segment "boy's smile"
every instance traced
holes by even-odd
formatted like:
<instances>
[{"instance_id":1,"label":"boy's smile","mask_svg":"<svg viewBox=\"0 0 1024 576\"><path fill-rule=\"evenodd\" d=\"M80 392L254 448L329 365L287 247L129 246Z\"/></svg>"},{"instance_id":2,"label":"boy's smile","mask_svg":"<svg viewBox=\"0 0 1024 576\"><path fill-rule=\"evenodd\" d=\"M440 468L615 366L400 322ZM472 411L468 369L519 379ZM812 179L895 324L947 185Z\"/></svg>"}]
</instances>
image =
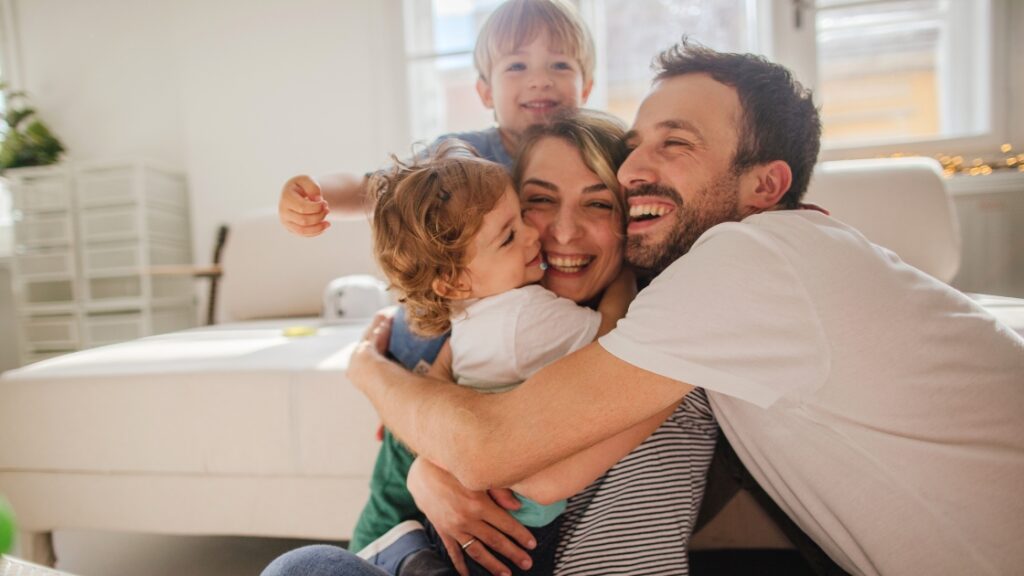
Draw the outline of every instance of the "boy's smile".
<instances>
[{"instance_id":1,"label":"boy's smile","mask_svg":"<svg viewBox=\"0 0 1024 576\"><path fill-rule=\"evenodd\" d=\"M530 126L546 122L557 112L563 109L575 109L584 104L592 86L589 82L585 87L579 62L558 47L549 45L548 34L541 33L527 44L515 48L513 52L502 55L495 60L487 80L478 79L477 90L485 107L493 109L505 144L513 151L518 144L518 137Z\"/></svg>"}]
</instances>

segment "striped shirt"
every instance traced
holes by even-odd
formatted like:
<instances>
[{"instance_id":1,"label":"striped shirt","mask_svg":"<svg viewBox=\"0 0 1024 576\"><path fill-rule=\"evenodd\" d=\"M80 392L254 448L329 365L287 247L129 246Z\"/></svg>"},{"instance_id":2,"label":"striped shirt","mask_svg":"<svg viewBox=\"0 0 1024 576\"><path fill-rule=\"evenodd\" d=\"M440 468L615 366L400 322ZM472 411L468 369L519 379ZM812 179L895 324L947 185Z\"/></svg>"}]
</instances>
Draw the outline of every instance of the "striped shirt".
<instances>
[{"instance_id":1,"label":"striped shirt","mask_svg":"<svg viewBox=\"0 0 1024 576\"><path fill-rule=\"evenodd\" d=\"M693 390L671 416L643 443L584 491L570 499L562 525L559 545L555 559L555 574L560 576L634 574L676 576L688 574L688 544L697 518L719 429L702 388Z\"/></svg>"}]
</instances>

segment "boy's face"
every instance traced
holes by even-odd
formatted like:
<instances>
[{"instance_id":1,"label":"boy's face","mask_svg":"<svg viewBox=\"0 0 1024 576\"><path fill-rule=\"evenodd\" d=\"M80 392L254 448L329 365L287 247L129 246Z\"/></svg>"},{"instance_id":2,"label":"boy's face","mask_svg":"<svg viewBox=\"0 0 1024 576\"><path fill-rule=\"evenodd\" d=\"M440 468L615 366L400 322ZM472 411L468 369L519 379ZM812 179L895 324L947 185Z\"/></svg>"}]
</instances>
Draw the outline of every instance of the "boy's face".
<instances>
[{"instance_id":1,"label":"boy's face","mask_svg":"<svg viewBox=\"0 0 1024 576\"><path fill-rule=\"evenodd\" d=\"M565 109L575 109L584 104L590 92L592 81L584 85L582 72L578 61L561 51L560 47L549 45L548 34L539 34L536 39L508 54L501 55L493 62L488 81L478 80L477 89L483 103L486 107L494 110L499 127L503 133L514 141L531 125L547 123L555 112Z\"/></svg>"},{"instance_id":2,"label":"boy's face","mask_svg":"<svg viewBox=\"0 0 1024 576\"><path fill-rule=\"evenodd\" d=\"M498 294L539 281L543 275L541 267L541 247L537 230L523 220L519 200L513 189L509 187L492 211L486 214L469 252L470 262L458 283L469 292L463 296L471 298L481 298Z\"/></svg>"}]
</instances>

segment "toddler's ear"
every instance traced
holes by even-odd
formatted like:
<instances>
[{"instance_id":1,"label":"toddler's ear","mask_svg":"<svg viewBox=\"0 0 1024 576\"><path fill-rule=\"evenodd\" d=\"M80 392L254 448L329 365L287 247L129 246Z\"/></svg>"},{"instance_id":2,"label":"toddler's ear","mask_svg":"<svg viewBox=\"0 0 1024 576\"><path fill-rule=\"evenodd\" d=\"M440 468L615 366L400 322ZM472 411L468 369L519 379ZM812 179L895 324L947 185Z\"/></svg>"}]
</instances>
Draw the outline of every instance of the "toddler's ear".
<instances>
[{"instance_id":1,"label":"toddler's ear","mask_svg":"<svg viewBox=\"0 0 1024 576\"><path fill-rule=\"evenodd\" d=\"M469 298L471 293L471 289L468 282L461 278L454 284L444 279L438 278L433 280L431 286L433 290L438 296L451 300L460 300Z\"/></svg>"},{"instance_id":2,"label":"toddler's ear","mask_svg":"<svg viewBox=\"0 0 1024 576\"><path fill-rule=\"evenodd\" d=\"M481 101L486 108L490 109L494 108L492 89L489 83L481 77L478 77L476 84L476 89Z\"/></svg>"}]
</instances>

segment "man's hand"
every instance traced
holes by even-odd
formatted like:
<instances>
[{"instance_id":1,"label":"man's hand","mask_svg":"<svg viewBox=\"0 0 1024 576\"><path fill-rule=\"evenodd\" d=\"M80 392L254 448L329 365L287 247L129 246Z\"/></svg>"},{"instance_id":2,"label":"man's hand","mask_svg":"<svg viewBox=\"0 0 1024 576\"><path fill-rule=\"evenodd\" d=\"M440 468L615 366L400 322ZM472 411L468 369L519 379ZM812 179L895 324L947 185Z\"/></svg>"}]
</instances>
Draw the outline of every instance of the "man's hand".
<instances>
[{"instance_id":1,"label":"man's hand","mask_svg":"<svg viewBox=\"0 0 1024 576\"><path fill-rule=\"evenodd\" d=\"M464 576L469 574L463 556L464 552L494 575L510 573L506 566L493 555L492 550L524 569L529 569L533 562L523 548L532 549L536 544L531 533L508 513L503 506L512 509L520 507L518 500L508 490L492 490L495 499L487 492L475 492L467 489L448 473L422 458L418 458L413 464L407 479L407 485L419 508L430 520L439 534L458 572ZM460 545L473 541L464 551ZM502 501L501 507L494 500Z\"/></svg>"},{"instance_id":2,"label":"man's hand","mask_svg":"<svg viewBox=\"0 0 1024 576\"><path fill-rule=\"evenodd\" d=\"M358 384L366 380L358 376L359 372L368 368L374 361L381 360L385 357L390 337L392 319L397 311L397 307L388 307L377 312L370 324L364 332L362 340L358 343L350 359L346 373L350 381L359 388Z\"/></svg>"},{"instance_id":3,"label":"man's hand","mask_svg":"<svg viewBox=\"0 0 1024 576\"><path fill-rule=\"evenodd\" d=\"M299 175L288 180L283 187L279 203L279 217L283 225L291 232L300 236L313 237L319 235L331 225L326 219L330 210L327 202L323 197L319 183L311 177L306 175Z\"/></svg>"}]
</instances>

